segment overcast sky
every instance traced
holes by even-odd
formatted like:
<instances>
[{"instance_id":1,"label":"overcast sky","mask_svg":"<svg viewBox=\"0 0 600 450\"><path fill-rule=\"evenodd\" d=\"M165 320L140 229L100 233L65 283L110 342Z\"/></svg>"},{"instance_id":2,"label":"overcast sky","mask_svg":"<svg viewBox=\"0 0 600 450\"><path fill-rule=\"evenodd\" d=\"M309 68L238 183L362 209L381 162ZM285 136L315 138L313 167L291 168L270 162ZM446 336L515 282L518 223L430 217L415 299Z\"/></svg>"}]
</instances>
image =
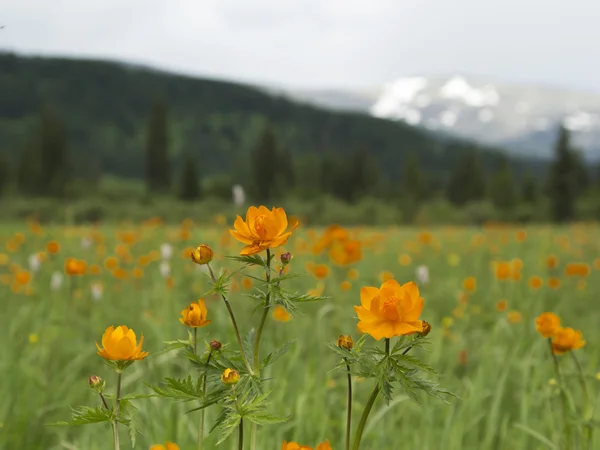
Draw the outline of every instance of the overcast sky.
<instances>
[{"instance_id":1,"label":"overcast sky","mask_svg":"<svg viewBox=\"0 0 600 450\"><path fill-rule=\"evenodd\" d=\"M487 76L497 80L600 90L600 0L188 0L0 0L0 49L29 53L97 57L137 62L177 72L291 87L371 87L404 76L460 73Z\"/></svg>"}]
</instances>

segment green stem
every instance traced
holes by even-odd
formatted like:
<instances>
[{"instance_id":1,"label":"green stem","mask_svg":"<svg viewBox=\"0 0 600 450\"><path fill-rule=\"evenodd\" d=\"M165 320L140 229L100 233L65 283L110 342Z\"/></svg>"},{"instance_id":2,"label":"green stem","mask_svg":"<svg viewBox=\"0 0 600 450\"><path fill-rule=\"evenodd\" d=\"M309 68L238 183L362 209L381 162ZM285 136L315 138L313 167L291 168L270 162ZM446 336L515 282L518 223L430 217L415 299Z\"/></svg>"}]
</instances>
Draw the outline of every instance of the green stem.
<instances>
[{"instance_id":1,"label":"green stem","mask_svg":"<svg viewBox=\"0 0 600 450\"><path fill-rule=\"evenodd\" d=\"M120 370L118 373L117 386L116 396L115 419L113 422L113 426L114 448L115 450L119 450L120 446L118 428L118 420L120 408L121 389L122 374Z\"/></svg>"},{"instance_id":2,"label":"green stem","mask_svg":"<svg viewBox=\"0 0 600 450\"><path fill-rule=\"evenodd\" d=\"M576 365L578 372L582 391L584 399L584 405L583 420L587 423L585 424L586 430L586 440L587 442L586 447L588 450L591 448L593 440L593 428L589 422L590 422L593 417L593 408L591 404L587 384L583 370L580 363L578 359L573 351L570 351L571 355Z\"/></svg>"},{"instance_id":3,"label":"green stem","mask_svg":"<svg viewBox=\"0 0 600 450\"><path fill-rule=\"evenodd\" d=\"M197 327L194 327L193 340L193 353L196 354L197 354Z\"/></svg>"},{"instance_id":4,"label":"green stem","mask_svg":"<svg viewBox=\"0 0 600 450\"><path fill-rule=\"evenodd\" d=\"M198 429L198 435L197 446L198 450L202 450L203 446L204 434L205 412L205 407L200 412L200 419ZM201 376L203 377L202 390L203 399L205 400L206 398L207 373L206 372ZM206 365L208 365L212 356L212 348L209 353L207 358Z\"/></svg>"},{"instance_id":5,"label":"green stem","mask_svg":"<svg viewBox=\"0 0 600 450\"><path fill-rule=\"evenodd\" d=\"M263 312L260 321L255 338L253 349L254 372L260 375L260 368L259 353L262 334L268 315L270 308L270 285L267 290ZM251 450L256 450L257 424L253 422L251 426L250 437L250 446ZM268 285L271 280L271 256L270 249L266 249L267 264L266 273L266 281Z\"/></svg>"},{"instance_id":6,"label":"green stem","mask_svg":"<svg viewBox=\"0 0 600 450\"><path fill-rule=\"evenodd\" d=\"M374 403L381 389L380 390L379 384L376 384L366 404L360 419L356 432L354 440L353 450L359 450L362 437L367 420ZM390 351L390 339L386 337L385 344L386 357L389 357Z\"/></svg>"},{"instance_id":7,"label":"green stem","mask_svg":"<svg viewBox=\"0 0 600 450\"><path fill-rule=\"evenodd\" d=\"M346 434L346 450L350 450L350 439L351 429L352 407L352 382L349 364L346 361L347 375L348 390L347 409Z\"/></svg>"},{"instance_id":8,"label":"green stem","mask_svg":"<svg viewBox=\"0 0 600 450\"><path fill-rule=\"evenodd\" d=\"M230 316L234 329L241 354L244 360L245 365L251 375L255 373L254 372L248 361L247 357L245 353L240 333L239 328L232 309L230 304L225 295L221 294L221 296L226 306ZM210 276L214 284L217 281L213 271L209 264L207 264Z\"/></svg>"},{"instance_id":9,"label":"green stem","mask_svg":"<svg viewBox=\"0 0 600 450\"><path fill-rule=\"evenodd\" d=\"M571 430L568 419L568 401L561 374L558 359L552 348L552 340L550 337L548 340L551 354L553 359L555 370L556 375L561 395L563 418L563 430L566 441L565 449L570 450L572 441Z\"/></svg>"},{"instance_id":10,"label":"green stem","mask_svg":"<svg viewBox=\"0 0 600 450\"><path fill-rule=\"evenodd\" d=\"M238 448L239 450L243 450L243 426L243 417L242 419L241 417L239 426L238 443Z\"/></svg>"}]
</instances>

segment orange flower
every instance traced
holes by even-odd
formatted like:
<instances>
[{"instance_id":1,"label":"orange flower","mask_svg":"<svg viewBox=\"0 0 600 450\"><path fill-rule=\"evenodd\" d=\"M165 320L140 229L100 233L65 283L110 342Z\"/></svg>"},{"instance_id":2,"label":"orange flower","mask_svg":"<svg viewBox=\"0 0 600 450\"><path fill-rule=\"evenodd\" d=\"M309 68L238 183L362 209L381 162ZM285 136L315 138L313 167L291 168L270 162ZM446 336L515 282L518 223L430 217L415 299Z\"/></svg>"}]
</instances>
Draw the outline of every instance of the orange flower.
<instances>
[{"instance_id":1,"label":"orange flower","mask_svg":"<svg viewBox=\"0 0 600 450\"><path fill-rule=\"evenodd\" d=\"M400 265L405 266L406 266L410 265L412 260L409 254L400 254L398 260Z\"/></svg>"},{"instance_id":2,"label":"orange flower","mask_svg":"<svg viewBox=\"0 0 600 450\"><path fill-rule=\"evenodd\" d=\"M527 236L527 232L523 230L520 230L516 232L515 236L515 240L518 242L523 242L526 240Z\"/></svg>"},{"instance_id":3,"label":"orange flower","mask_svg":"<svg viewBox=\"0 0 600 450\"><path fill-rule=\"evenodd\" d=\"M589 265L582 263L571 263L566 265L565 270L565 274L569 276L580 276L584 277L589 275L590 271Z\"/></svg>"},{"instance_id":4,"label":"orange flower","mask_svg":"<svg viewBox=\"0 0 600 450\"><path fill-rule=\"evenodd\" d=\"M347 274L347 278L351 280L357 280L359 276L359 273L357 269L353 268L349 270Z\"/></svg>"},{"instance_id":5,"label":"orange flower","mask_svg":"<svg viewBox=\"0 0 600 450\"><path fill-rule=\"evenodd\" d=\"M196 303L192 303L181 311L181 315L180 322L185 325L194 328L203 327L208 325L212 322L210 320L206 320L207 316L207 309L203 299L199 299Z\"/></svg>"},{"instance_id":6,"label":"orange flower","mask_svg":"<svg viewBox=\"0 0 600 450\"><path fill-rule=\"evenodd\" d=\"M340 285L340 289L345 292L350 290L352 286L352 285L349 280L344 280Z\"/></svg>"},{"instance_id":7,"label":"orange flower","mask_svg":"<svg viewBox=\"0 0 600 450\"><path fill-rule=\"evenodd\" d=\"M276 305L273 310L272 314L274 319L281 322L286 322L290 320L291 320L291 315L287 310L286 308L281 305Z\"/></svg>"},{"instance_id":8,"label":"orange flower","mask_svg":"<svg viewBox=\"0 0 600 450\"><path fill-rule=\"evenodd\" d=\"M361 332L370 334L374 339L378 340L395 336L407 335L422 331L423 326L419 318L424 305L424 300L420 297L417 285L412 281L401 286L396 280L391 279L383 283L379 289L375 287L362 287L361 292L361 306L354 307L359 319L358 328Z\"/></svg>"},{"instance_id":9,"label":"orange flower","mask_svg":"<svg viewBox=\"0 0 600 450\"><path fill-rule=\"evenodd\" d=\"M559 279L555 277L550 277L547 282L549 287L552 289L557 289L559 288L561 283Z\"/></svg>"},{"instance_id":10,"label":"orange flower","mask_svg":"<svg viewBox=\"0 0 600 450\"><path fill-rule=\"evenodd\" d=\"M242 287L246 290L250 290L253 286L253 281L251 278L247 277L244 277L242 281Z\"/></svg>"},{"instance_id":11,"label":"orange flower","mask_svg":"<svg viewBox=\"0 0 600 450\"><path fill-rule=\"evenodd\" d=\"M541 277L537 276L533 276L529 278L528 283L530 288L532 289L536 289L536 290L542 287L543 283L543 281Z\"/></svg>"},{"instance_id":12,"label":"orange flower","mask_svg":"<svg viewBox=\"0 0 600 450\"><path fill-rule=\"evenodd\" d=\"M341 266L348 265L358 262L362 257L361 242L354 240L348 240L344 241L336 241L329 252L330 259L336 264Z\"/></svg>"},{"instance_id":13,"label":"orange flower","mask_svg":"<svg viewBox=\"0 0 600 450\"><path fill-rule=\"evenodd\" d=\"M506 280L510 278L511 278L512 272L512 268L510 263L506 261L500 261L495 264L495 276L497 280Z\"/></svg>"},{"instance_id":14,"label":"orange flower","mask_svg":"<svg viewBox=\"0 0 600 450\"><path fill-rule=\"evenodd\" d=\"M553 269L557 267L559 263L559 260L557 256L553 255L549 255L546 260L546 265L548 269Z\"/></svg>"},{"instance_id":15,"label":"orange flower","mask_svg":"<svg viewBox=\"0 0 600 450\"><path fill-rule=\"evenodd\" d=\"M311 271L315 278L319 279L319 280L323 279L327 277L329 273L329 267L323 264L318 264L313 266Z\"/></svg>"},{"instance_id":16,"label":"orange flower","mask_svg":"<svg viewBox=\"0 0 600 450\"><path fill-rule=\"evenodd\" d=\"M552 339L552 348L554 354L562 354L575 349L581 348L585 345L586 341L582 339L582 335L581 331L566 327L564 328L559 328L554 335Z\"/></svg>"},{"instance_id":17,"label":"orange flower","mask_svg":"<svg viewBox=\"0 0 600 450\"><path fill-rule=\"evenodd\" d=\"M68 258L65 262L65 271L68 275L73 276L77 276L82 275L86 272L87 263L83 260L78 260L74 258Z\"/></svg>"},{"instance_id":18,"label":"orange flower","mask_svg":"<svg viewBox=\"0 0 600 450\"><path fill-rule=\"evenodd\" d=\"M463 280L463 288L467 291L468 291L472 292L476 290L477 283L476 282L476 278L471 276L472 277L468 277Z\"/></svg>"},{"instance_id":19,"label":"orange flower","mask_svg":"<svg viewBox=\"0 0 600 450\"><path fill-rule=\"evenodd\" d=\"M430 243L432 239L432 237L431 233L427 232L422 232L418 234L418 239L421 244L426 245Z\"/></svg>"},{"instance_id":20,"label":"orange flower","mask_svg":"<svg viewBox=\"0 0 600 450\"><path fill-rule=\"evenodd\" d=\"M103 334L102 341L103 349L96 343L98 351L98 355L107 360L123 361L124 360L130 361L143 359L150 353L142 351L142 345L144 340L143 333L138 345L135 332L126 326L122 325L116 328L113 326L108 327Z\"/></svg>"},{"instance_id":21,"label":"orange flower","mask_svg":"<svg viewBox=\"0 0 600 450\"><path fill-rule=\"evenodd\" d=\"M384 271L380 273L379 277L382 282L386 281L390 279L394 279L394 275L390 272L388 271Z\"/></svg>"},{"instance_id":22,"label":"orange flower","mask_svg":"<svg viewBox=\"0 0 600 450\"><path fill-rule=\"evenodd\" d=\"M190 253L192 261L200 265L204 265L209 263L214 258L214 253L211 247L205 244L200 244Z\"/></svg>"},{"instance_id":23,"label":"orange flower","mask_svg":"<svg viewBox=\"0 0 600 450\"><path fill-rule=\"evenodd\" d=\"M502 312L506 310L508 305L507 301L505 300L501 300L496 303L496 309L498 312Z\"/></svg>"},{"instance_id":24,"label":"orange flower","mask_svg":"<svg viewBox=\"0 0 600 450\"><path fill-rule=\"evenodd\" d=\"M165 446L161 444L154 445L149 449L151 450L180 450L180 447L176 444L172 442L166 442Z\"/></svg>"},{"instance_id":25,"label":"orange flower","mask_svg":"<svg viewBox=\"0 0 600 450\"><path fill-rule=\"evenodd\" d=\"M144 274L144 273L143 269L139 267L135 267L132 271L132 276L135 278L139 279L143 278Z\"/></svg>"},{"instance_id":26,"label":"orange flower","mask_svg":"<svg viewBox=\"0 0 600 450\"><path fill-rule=\"evenodd\" d=\"M545 312L536 318L536 329L540 335L544 338L549 338L553 336L557 331L560 327L560 319L555 313L549 312Z\"/></svg>"},{"instance_id":27,"label":"orange flower","mask_svg":"<svg viewBox=\"0 0 600 450\"><path fill-rule=\"evenodd\" d=\"M276 248L286 243L297 225L297 222L293 224L289 231L286 231L288 227L288 223L287 216L284 209L274 207L270 210L264 206L256 207L252 206L247 210L245 222L239 215L235 220L234 225L235 230L229 230L231 235L236 239L246 245L239 254L242 255L253 255L270 248Z\"/></svg>"},{"instance_id":28,"label":"orange flower","mask_svg":"<svg viewBox=\"0 0 600 450\"><path fill-rule=\"evenodd\" d=\"M509 322L513 324L521 322L523 318L521 312L512 310L507 313L507 318Z\"/></svg>"},{"instance_id":29,"label":"orange flower","mask_svg":"<svg viewBox=\"0 0 600 450\"><path fill-rule=\"evenodd\" d=\"M55 254L59 252L60 250L60 244L56 241L51 241L46 244L46 249L49 254Z\"/></svg>"},{"instance_id":30,"label":"orange flower","mask_svg":"<svg viewBox=\"0 0 600 450\"><path fill-rule=\"evenodd\" d=\"M88 272L92 275L100 275L101 271L101 267L97 264L93 264L89 266Z\"/></svg>"},{"instance_id":31,"label":"orange flower","mask_svg":"<svg viewBox=\"0 0 600 450\"><path fill-rule=\"evenodd\" d=\"M118 267L119 263L119 262L118 258L114 256L109 256L111 257L106 258L104 262L104 267L108 270L112 270Z\"/></svg>"},{"instance_id":32,"label":"orange flower","mask_svg":"<svg viewBox=\"0 0 600 450\"><path fill-rule=\"evenodd\" d=\"M301 445L295 442L291 442L283 441L282 445L281 450L313 450L312 447ZM332 450L328 440L317 446L315 450Z\"/></svg>"}]
</instances>

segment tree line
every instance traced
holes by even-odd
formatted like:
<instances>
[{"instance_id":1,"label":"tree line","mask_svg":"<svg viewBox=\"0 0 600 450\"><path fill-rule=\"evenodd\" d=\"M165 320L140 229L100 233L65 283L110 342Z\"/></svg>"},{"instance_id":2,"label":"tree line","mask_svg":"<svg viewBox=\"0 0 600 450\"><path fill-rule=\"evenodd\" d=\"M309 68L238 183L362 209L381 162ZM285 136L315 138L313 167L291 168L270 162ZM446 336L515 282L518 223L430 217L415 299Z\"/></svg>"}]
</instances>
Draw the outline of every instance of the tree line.
<instances>
[{"instance_id":1,"label":"tree line","mask_svg":"<svg viewBox=\"0 0 600 450\"><path fill-rule=\"evenodd\" d=\"M168 110L164 100L158 99L151 106L146 122L144 143L145 181L148 195L175 195L185 201L195 201L215 192L203 192L202 178L207 176L221 180L220 195L229 199L234 178L245 188L252 201L268 204L294 194L307 200L327 195L352 203L368 196L382 198L399 204L407 216L414 215L422 203L437 197L444 197L459 208L474 202L488 200L499 210L508 212L520 204L536 205L543 196L550 201L553 220L561 222L575 219L575 202L591 188L590 175L578 151L572 147L568 130L560 128L555 145L554 158L544 179L528 173L517 177L508 157L504 156L493 170L485 170L477 150L465 152L446 173L446 177L431 174L420 166L418 152L408 153L391 178L384 173L368 148L359 148L352 152L308 152L294 155L280 144L275 128L267 124L247 155L219 178L203 171L202 158L190 151L182 155L176 171L169 150L172 143ZM11 173L15 173L15 184L19 193L25 196L67 198L73 195L73 182L79 177L71 162L65 123L51 108L43 108L40 112L35 130L26 144L15 172L11 171L6 161L0 159L0 190L6 191Z\"/></svg>"}]
</instances>

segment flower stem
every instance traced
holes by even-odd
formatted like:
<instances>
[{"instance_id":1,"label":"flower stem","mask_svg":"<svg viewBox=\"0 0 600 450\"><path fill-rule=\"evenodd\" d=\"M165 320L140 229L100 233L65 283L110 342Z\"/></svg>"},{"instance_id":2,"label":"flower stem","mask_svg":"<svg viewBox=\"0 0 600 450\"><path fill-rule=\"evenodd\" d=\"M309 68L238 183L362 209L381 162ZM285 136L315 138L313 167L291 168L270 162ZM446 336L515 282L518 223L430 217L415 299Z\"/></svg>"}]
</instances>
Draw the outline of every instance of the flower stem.
<instances>
[{"instance_id":1,"label":"flower stem","mask_svg":"<svg viewBox=\"0 0 600 450\"><path fill-rule=\"evenodd\" d=\"M238 448L239 450L243 450L243 417L242 419L241 417L239 426L238 443Z\"/></svg>"},{"instance_id":2,"label":"flower stem","mask_svg":"<svg viewBox=\"0 0 600 450\"><path fill-rule=\"evenodd\" d=\"M260 372L259 352L262 334L268 315L270 308L270 287L268 287L263 311L255 338L253 349L254 373L259 374ZM251 426L250 437L250 446L251 450L256 450L256 446L257 424L253 422ZM271 256L270 249L266 249L266 254L267 262L266 275L265 275L267 284L269 284L271 280Z\"/></svg>"},{"instance_id":3,"label":"flower stem","mask_svg":"<svg viewBox=\"0 0 600 450\"><path fill-rule=\"evenodd\" d=\"M116 395L115 418L113 422L113 426L114 448L115 450L119 450L120 446L118 428L118 420L120 409L121 387L122 376L122 372L118 370L117 388Z\"/></svg>"},{"instance_id":4,"label":"flower stem","mask_svg":"<svg viewBox=\"0 0 600 450\"><path fill-rule=\"evenodd\" d=\"M110 409L103 394L101 393L99 393L99 395L102 401L104 407L108 410Z\"/></svg>"},{"instance_id":5,"label":"flower stem","mask_svg":"<svg viewBox=\"0 0 600 450\"><path fill-rule=\"evenodd\" d=\"M240 333L239 328L232 309L230 304L225 295L221 294L221 296L226 306L230 316L233 325L240 351L245 363L246 367L252 376L254 372L248 361L247 357L245 353ZM207 264L210 276L213 282L216 283L216 278L210 264Z\"/></svg>"},{"instance_id":6,"label":"flower stem","mask_svg":"<svg viewBox=\"0 0 600 450\"><path fill-rule=\"evenodd\" d=\"M193 353L196 354L197 354L197 327L194 327L193 338Z\"/></svg>"},{"instance_id":7,"label":"flower stem","mask_svg":"<svg viewBox=\"0 0 600 450\"><path fill-rule=\"evenodd\" d=\"M568 414L568 401L561 374L558 359L552 348L552 340L550 337L548 341L555 368L555 371L561 395L563 418L563 430L566 442L565 449L570 450L572 441L571 434L571 429L569 425Z\"/></svg>"},{"instance_id":8,"label":"flower stem","mask_svg":"<svg viewBox=\"0 0 600 450\"><path fill-rule=\"evenodd\" d=\"M586 447L588 450L591 448L593 441L593 428L590 422L593 417L593 408L590 401L587 385L581 364L573 351L570 351L571 355L576 365L578 371L582 392L584 399L584 406L583 419L586 423L585 425L586 429L586 433L585 437L586 443Z\"/></svg>"},{"instance_id":9,"label":"flower stem","mask_svg":"<svg viewBox=\"0 0 600 450\"><path fill-rule=\"evenodd\" d=\"M368 417L375 401L381 389L380 388L379 384L376 384L366 404L360 419L356 432L354 441L353 450L359 450L362 437L366 423ZM389 357L390 351L390 339L386 337L385 342L385 346L386 358Z\"/></svg>"},{"instance_id":10,"label":"flower stem","mask_svg":"<svg viewBox=\"0 0 600 450\"><path fill-rule=\"evenodd\" d=\"M347 375L348 390L347 409L346 432L346 450L350 450L350 439L351 429L352 407L352 382L349 364L346 361Z\"/></svg>"},{"instance_id":11,"label":"flower stem","mask_svg":"<svg viewBox=\"0 0 600 450\"><path fill-rule=\"evenodd\" d=\"M204 436L205 409L205 408L200 410L200 419L198 429L197 449L202 450L203 446ZM206 372L201 376L203 377L202 390L203 399L205 400L206 398L207 373ZM212 348L209 352L206 363L208 365L212 356ZM195 330L195 342L196 340L196 327Z\"/></svg>"}]
</instances>

